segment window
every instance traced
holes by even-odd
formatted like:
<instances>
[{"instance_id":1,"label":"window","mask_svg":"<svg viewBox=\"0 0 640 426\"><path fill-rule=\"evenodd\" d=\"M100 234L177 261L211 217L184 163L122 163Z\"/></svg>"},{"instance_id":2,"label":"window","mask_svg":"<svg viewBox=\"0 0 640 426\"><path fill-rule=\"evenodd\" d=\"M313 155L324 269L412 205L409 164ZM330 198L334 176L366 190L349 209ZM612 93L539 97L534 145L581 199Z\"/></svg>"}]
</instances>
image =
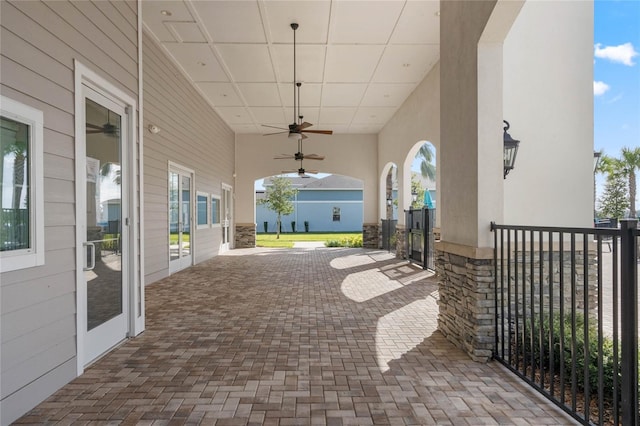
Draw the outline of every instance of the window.
<instances>
[{"instance_id":1,"label":"window","mask_svg":"<svg viewBox=\"0 0 640 426\"><path fill-rule=\"evenodd\" d=\"M211 198L211 221L212 225L219 225L220 223L220 199L215 197L212 193Z\"/></svg>"},{"instance_id":2,"label":"window","mask_svg":"<svg viewBox=\"0 0 640 426\"><path fill-rule=\"evenodd\" d=\"M38 110L0 95L0 151L2 158L0 196L0 273L44 264L44 222L43 199L43 113Z\"/></svg>"},{"instance_id":3,"label":"window","mask_svg":"<svg viewBox=\"0 0 640 426\"><path fill-rule=\"evenodd\" d=\"M208 198L208 194L199 192L197 192L196 202L197 212L197 229L201 229L209 227L209 223L208 204L209 206Z\"/></svg>"},{"instance_id":4,"label":"window","mask_svg":"<svg viewBox=\"0 0 640 426\"><path fill-rule=\"evenodd\" d=\"M338 207L333 207L333 221L340 221L340 208Z\"/></svg>"}]
</instances>

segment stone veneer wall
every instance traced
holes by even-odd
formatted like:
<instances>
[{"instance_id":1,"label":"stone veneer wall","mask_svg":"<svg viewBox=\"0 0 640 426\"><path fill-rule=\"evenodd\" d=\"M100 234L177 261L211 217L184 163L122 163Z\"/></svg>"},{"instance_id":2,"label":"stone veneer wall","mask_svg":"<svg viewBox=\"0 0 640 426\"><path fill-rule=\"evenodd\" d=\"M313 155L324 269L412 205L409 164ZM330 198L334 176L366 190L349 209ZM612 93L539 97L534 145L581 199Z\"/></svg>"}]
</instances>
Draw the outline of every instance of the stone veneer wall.
<instances>
[{"instance_id":1,"label":"stone veneer wall","mask_svg":"<svg viewBox=\"0 0 640 426\"><path fill-rule=\"evenodd\" d=\"M235 224L235 248L252 248L256 246L256 224Z\"/></svg>"},{"instance_id":2,"label":"stone veneer wall","mask_svg":"<svg viewBox=\"0 0 640 426\"><path fill-rule=\"evenodd\" d=\"M484 362L491 358L495 340L495 299L493 286L494 280L494 270L493 251L486 249L474 249L466 246L463 250L458 249L450 250L450 245L436 243L436 272L439 278L439 305L438 328L445 335L447 339L466 352L473 360Z\"/></svg>"},{"instance_id":3,"label":"stone veneer wall","mask_svg":"<svg viewBox=\"0 0 640 426\"><path fill-rule=\"evenodd\" d=\"M395 233L396 237L396 258L407 259L407 249L406 230L404 226L405 225L397 224Z\"/></svg>"},{"instance_id":4,"label":"stone veneer wall","mask_svg":"<svg viewBox=\"0 0 640 426\"><path fill-rule=\"evenodd\" d=\"M363 226L363 248L371 248L375 249L379 248L380 242L381 241L379 237L380 233L380 225L377 223L364 223Z\"/></svg>"}]
</instances>

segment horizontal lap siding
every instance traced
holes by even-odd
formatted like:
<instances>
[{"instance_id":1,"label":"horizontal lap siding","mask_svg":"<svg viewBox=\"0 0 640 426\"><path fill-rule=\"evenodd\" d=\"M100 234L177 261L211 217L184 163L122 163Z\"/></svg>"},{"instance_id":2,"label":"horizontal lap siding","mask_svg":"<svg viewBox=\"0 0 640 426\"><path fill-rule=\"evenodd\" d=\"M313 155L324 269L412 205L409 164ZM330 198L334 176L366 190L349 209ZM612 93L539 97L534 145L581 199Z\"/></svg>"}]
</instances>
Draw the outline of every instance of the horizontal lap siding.
<instances>
[{"instance_id":1,"label":"horizontal lap siding","mask_svg":"<svg viewBox=\"0 0 640 426\"><path fill-rule=\"evenodd\" d=\"M63 2L15 2L1 1L0 6L1 23L0 28L0 93L40 110L44 113L44 140L45 262L43 266L4 273L0 278L1 375L2 425L15 419L75 376L76 333L75 326L75 215L74 58L79 61L133 97L137 99L137 2Z\"/></svg>"},{"instance_id":2,"label":"horizontal lap siding","mask_svg":"<svg viewBox=\"0 0 640 426\"><path fill-rule=\"evenodd\" d=\"M145 262L146 284L150 283L168 275L168 161L174 162L195 171L195 190L221 196L221 183L233 184L232 176L234 169L234 134L171 61L164 51L145 33L143 42L144 96L144 127L153 124L161 128L158 134L145 133L144 148L144 168ZM218 253L221 242L221 232L219 228L193 229L194 252L196 263L211 258Z\"/></svg>"}]
</instances>

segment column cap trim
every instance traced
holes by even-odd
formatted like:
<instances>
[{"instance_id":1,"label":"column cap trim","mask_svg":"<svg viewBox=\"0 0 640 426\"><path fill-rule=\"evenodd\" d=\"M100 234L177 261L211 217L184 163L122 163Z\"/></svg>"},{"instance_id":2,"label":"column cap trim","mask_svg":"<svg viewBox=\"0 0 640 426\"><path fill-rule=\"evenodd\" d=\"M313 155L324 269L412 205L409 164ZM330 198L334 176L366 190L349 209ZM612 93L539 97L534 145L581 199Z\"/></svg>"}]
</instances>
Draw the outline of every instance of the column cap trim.
<instances>
[{"instance_id":1,"label":"column cap trim","mask_svg":"<svg viewBox=\"0 0 640 426\"><path fill-rule=\"evenodd\" d=\"M440 251L461 256L472 259L480 259L484 260L489 259L493 259L494 255L494 250L490 247L474 247L446 241L435 241L435 248Z\"/></svg>"}]
</instances>

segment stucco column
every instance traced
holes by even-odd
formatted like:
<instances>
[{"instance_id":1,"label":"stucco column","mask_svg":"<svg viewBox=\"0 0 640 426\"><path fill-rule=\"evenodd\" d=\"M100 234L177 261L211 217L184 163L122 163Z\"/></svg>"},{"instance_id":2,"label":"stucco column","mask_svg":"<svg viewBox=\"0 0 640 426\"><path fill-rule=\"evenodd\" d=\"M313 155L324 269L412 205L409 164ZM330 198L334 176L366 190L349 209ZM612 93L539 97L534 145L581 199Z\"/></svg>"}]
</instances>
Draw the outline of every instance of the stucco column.
<instances>
[{"instance_id":1,"label":"stucco column","mask_svg":"<svg viewBox=\"0 0 640 426\"><path fill-rule=\"evenodd\" d=\"M440 280L440 305L439 328L448 339L468 353L473 359L481 361L490 358L494 337L493 332L494 317L492 237L490 230L490 221L501 221L503 209L502 142L502 44L494 40L482 41L482 35L494 9L496 1L441 1L441 144L440 148L441 198L440 204L441 230L441 242L436 244L437 268Z\"/></svg>"}]
</instances>

